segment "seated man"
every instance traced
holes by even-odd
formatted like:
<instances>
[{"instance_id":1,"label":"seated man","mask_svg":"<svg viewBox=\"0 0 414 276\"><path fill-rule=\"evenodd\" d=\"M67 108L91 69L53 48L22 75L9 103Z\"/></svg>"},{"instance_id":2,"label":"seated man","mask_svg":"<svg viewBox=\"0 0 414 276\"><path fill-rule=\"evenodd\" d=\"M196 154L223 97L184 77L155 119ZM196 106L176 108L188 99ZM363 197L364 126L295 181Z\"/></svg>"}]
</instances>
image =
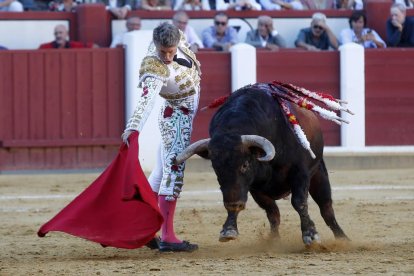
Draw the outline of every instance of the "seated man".
<instances>
[{"instance_id":1,"label":"seated man","mask_svg":"<svg viewBox=\"0 0 414 276\"><path fill-rule=\"evenodd\" d=\"M256 30L252 30L247 33L245 42L257 48L262 48L272 50L277 50L280 48L286 48L286 43L282 36L278 32L273 29L273 19L269 16L263 15L258 17L258 26Z\"/></svg>"},{"instance_id":2,"label":"seated man","mask_svg":"<svg viewBox=\"0 0 414 276\"><path fill-rule=\"evenodd\" d=\"M303 6L305 10L325 10L336 9L336 1L334 0L317 0L319 1L311 0L301 0Z\"/></svg>"},{"instance_id":3,"label":"seated man","mask_svg":"<svg viewBox=\"0 0 414 276\"><path fill-rule=\"evenodd\" d=\"M0 0L0 13L1 11L18 12L22 12L24 11L23 6L19 1L15 0Z\"/></svg>"},{"instance_id":4,"label":"seated man","mask_svg":"<svg viewBox=\"0 0 414 276\"><path fill-rule=\"evenodd\" d=\"M405 4L397 3L392 5L390 10L391 16L387 21L386 25L387 41L388 46L393 47L414 47L414 17L406 17L406 9Z\"/></svg>"},{"instance_id":5,"label":"seated man","mask_svg":"<svg viewBox=\"0 0 414 276\"><path fill-rule=\"evenodd\" d=\"M136 16L131 16L133 17L129 17L126 21L126 24L127 32L126 32L116 35L111 43L110 48L114 48L118 46L122 46L124 43L124 35L128 32L130 32L136 30L140 30L141 28L141 20L140 18Z\"/></svg>"},{"instance_id":6,"label":"seated man","mask_svg":"<svg viewBox=\"0 0 414 276\"><path fill-rule=\"evenodd\" d=\"M314 13L312 17L311 25L310 27L301 29L295 42L296 47L301 48L307 50L317 51L324 50L328 50L330 46L334 49L338 49L339 45L337 39L332 31L326 23L326 16L321 13Z\"/></svg>"},{"instance_id":7,"label":"seated man","mask_svg":"<svg viewBox=\"0 0 414 276\"><path fill-rule=\"evenodd\" d=\"M177 11L178 10L194 11L207 10L211 10L210 5L208 0L176 0L173 9Z\"/></svg>"},{"instance_id":8,"label":"seated man","mask_svg":"<svg viewBox=\"0 0 414 276\"><path fill-rule=\"evenodd\" d=\"M203 48L203 45L200 39L194 29L188 24L189 20L189 17L186 12L182 11L178 11L180 12L175 13L173 17L173 25L174 25L180 29L184 34L189 45L191 50L196 53L197 52L199 48Z\"/></svg>"},{"instance_id":9,"label":"seated man","mask_svg":"<svg viewBox=\"0 0 414 276\"><path fill-rule=\"evenodd\" d=\"M260 0L260 3L263 8L263 10L302 10L304 9L302 4L300 0Z\"/></svg>"},{"instance_id":10,"label":"seated man","mask_svg":"<svg viewBox=\"0 0 414 276\"><path fill-rule=\"evenodd\" d=\"M141 9L146 10L152 11L167 10L172 10L172 5L170 0L141 0Z\"/></svg>"},{"instance_id":11,"label":"seated man","mask_svg":"<svg viewBox=\"0 0 414 276\"><path fill-rule=\"evenodd\" d=\"M202 39L204 47L213 48L219 51L228 51L230 47L238 42L237 31L233 28L228 25L228 17L224 12L220 12L215 15L214 20L214 26L207 27L202 33Z\"/></svg>"},{"instance_id":12,"label":"seated man","mask_svg":"<svg viewBox=\"0 0 414 276\"><path fill-rule=\"evenodd\" d=\"M244 10L261 10L262 8L260 4L254 0L216 0L216 9L219 10L235 10L239 11Z\"/></svg>"},{"instance_id":13,"label":"seated man","mask_svg":"<svg viewBox=\"0 0 414 276\"><path fill-rule=\"evenodd\" d=\"M132 0L103 0L103 3L106 5L106 9L110 11L117 19L124 19L127 17L128 13L132 8L133 3Z\"/></svg>"},{"instance_id":14,"label":"seated man","mask_svg":"<svg viewBox=\"0 0 414 276\"><path fill-rule=\"evenodd\" d=\"M49 2L49 9L50 11L69 12L76 12L76 10L78 3L74 0L57 0Z\"/></svg>"},{"instance_id":15,"label":"seated man","mask_svg":"<svg viewBox=\"0 0 414 276\"><path fill-rule=\"evenodd\" d=\"M69 41L68 38L68 30L65 25L60 24L55 27L54 32L55 40L51 42L42 44L40 45L39 49L55 49L74 48L90 48L94 47L94 43L86 43L75 41Z\"/></svg>"}]
</instances>

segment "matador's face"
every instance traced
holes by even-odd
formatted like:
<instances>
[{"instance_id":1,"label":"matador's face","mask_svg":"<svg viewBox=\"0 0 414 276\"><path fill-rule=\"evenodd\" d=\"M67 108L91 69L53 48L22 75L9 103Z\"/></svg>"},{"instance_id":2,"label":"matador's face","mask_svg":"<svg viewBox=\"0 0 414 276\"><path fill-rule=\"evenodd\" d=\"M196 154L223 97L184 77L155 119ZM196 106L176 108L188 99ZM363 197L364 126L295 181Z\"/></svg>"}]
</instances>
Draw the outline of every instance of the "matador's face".
<instances>
[{"instance_id":1,"label":"matador's face","mask_svg":"<svg viewBox=\"0 0 414 276\"><path fill-rule=\"evenodd\" d=\"M156 50L157 48L158 55L163 62L168 65L168 64L172 63L173 59L177 52L177 46L167 47L165 47L161 45L156 45Z\"/></svg>"}]
</instances>

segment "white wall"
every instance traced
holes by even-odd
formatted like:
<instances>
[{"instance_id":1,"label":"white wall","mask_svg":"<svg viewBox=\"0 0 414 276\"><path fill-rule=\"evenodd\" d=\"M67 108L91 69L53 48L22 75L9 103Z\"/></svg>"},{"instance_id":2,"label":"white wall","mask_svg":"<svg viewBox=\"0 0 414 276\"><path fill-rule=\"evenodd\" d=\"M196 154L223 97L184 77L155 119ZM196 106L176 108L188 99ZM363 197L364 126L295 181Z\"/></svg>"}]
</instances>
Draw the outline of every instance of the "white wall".
<instances>
[{"instance_id":1,"label":"white wall","mask_svg":"<svg viewBox=\"0 0 414 276\"><path fill-rule=\"evenodd\" d=\"M0 45L4 46L9 49L37 49L42 43L46 43L54 40L54 29L56 25L61 24L65 25L69 28L68 21L64 20L0 20Z\"/></svg>"}]
</instances>

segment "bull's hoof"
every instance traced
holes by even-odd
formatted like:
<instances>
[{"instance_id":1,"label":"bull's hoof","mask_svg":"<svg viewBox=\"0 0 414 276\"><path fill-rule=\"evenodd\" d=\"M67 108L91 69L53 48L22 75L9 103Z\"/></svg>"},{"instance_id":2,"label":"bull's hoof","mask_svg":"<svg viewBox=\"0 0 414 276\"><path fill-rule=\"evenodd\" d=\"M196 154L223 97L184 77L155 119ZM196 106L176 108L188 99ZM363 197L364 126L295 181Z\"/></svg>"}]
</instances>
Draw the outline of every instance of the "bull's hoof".
<instances>
[{"instance_id":1,"label":"bull's hoof","mask_svg":"<svg viewBox=\"0 0 414 276\"><path fill-rule=\"evenodd\" d=\"M231 230L222 230L220 233L219 241L222 242L228 242L228 241L237 239L238 235L239 235L238 231L234 229L229 229Z\"/></svg>"},{"instance_id":2,"label":"bull's hoof","mask_svg":"<svg viewBox=\"0 0 414 276\"><path fill-rule=\"evenodd\" d=\"M303 237L303 242L308 246L317 243L317 244L321 243L320 238L317 232L312 232L308 231L304 233L302 239Z\"/></svg>"}]
</instances>

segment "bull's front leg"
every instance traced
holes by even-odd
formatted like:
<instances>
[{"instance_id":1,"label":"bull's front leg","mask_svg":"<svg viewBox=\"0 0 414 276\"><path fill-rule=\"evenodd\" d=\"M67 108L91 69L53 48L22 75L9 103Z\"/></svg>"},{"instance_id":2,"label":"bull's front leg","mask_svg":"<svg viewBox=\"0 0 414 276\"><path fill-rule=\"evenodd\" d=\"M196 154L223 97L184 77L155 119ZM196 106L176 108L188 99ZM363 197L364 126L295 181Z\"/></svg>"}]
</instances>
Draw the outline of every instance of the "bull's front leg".
<instances>
[{"instance_id":1,"label":"bull's front leg","mask_svg":"<svg viewBox=\"0 0 414 276\"><path fill-rule=\"evenodd\" d=\"M320 239L314 223L311 219L308 212L308 205L307 201L308 197L309 184L310 180L307 174L299 172L296 172L293 177L292 186L292 195L291 202L294 208L298 213L300 218L301 224L302 237L303 241L307 246L315 242L319 243Z\"/></svg>"},{"instance_id":2,"label":"bull's front leg","mask_svg":"<svg viewBox=\"0 0 414 276\"><path fill-rule=\"evenodd\" d=\"M270 224L271 235L277 239L281 238L280 237L279 233L280 217L280 213L277 205L274 199L273 199L265 194L258 192L254 191L250 191L252 196L256 202L261 208L265 210L268 220Z\"/></svg>"},{"instance_id":3,"label":"bull's front leg","mask_svg":"<svg viewBox=\"0 0 414 276\"><path fill-rule=\"evenodd\" d=\"M222 242L226 242L228 241L237 239L237 238L239 234L237 226L237 219L239 212L245 208L245 203L235 204L226 204L225 202L225 208L227 209L228 215L226 220L220 233L219 241Z\"/></svg>"}]
</instances>

